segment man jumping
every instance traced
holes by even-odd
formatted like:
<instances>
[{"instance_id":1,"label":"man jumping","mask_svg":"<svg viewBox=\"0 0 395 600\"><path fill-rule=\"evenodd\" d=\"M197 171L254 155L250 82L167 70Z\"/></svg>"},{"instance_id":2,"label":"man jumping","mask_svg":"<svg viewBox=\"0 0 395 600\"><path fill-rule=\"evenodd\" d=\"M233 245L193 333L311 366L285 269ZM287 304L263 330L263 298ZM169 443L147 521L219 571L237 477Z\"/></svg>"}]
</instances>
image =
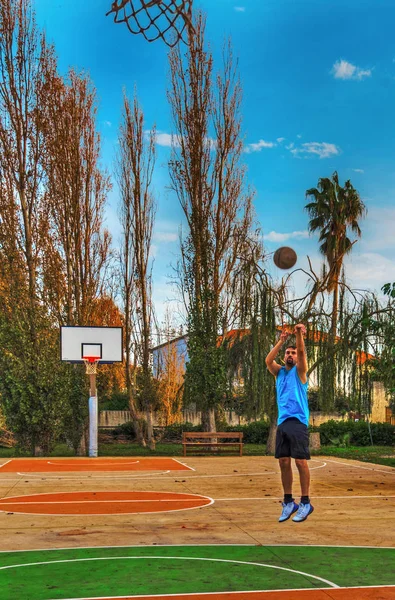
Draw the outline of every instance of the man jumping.
<instances>
[{"instance_id":1,"label":"man jumping","mask_svg":"<svg viewBox=\"0 0 395 600\"><path fill-rule=\"evenodd\" d=\"M282 513L278 522L283 522L287 520L296 512L292 520L296 522L303 522L314 510L309 498L310 474L307 461L310 459L308 425L309 419L309 411L307 395L308 382L307 375L307 362L303 337L307 331L303 324L297 324L294 330L296 337L296 346L287 346L284 358L285 366L279 365L275 360L282 346L291 334L286 331L282 332L279 340L267 356L266 361L267 368L276 378L276 389L278 412L275 458L279 459L284 497ZM298 469L302 494L300 504L296 503L292 495L292 486L293 480L291 458L293 458Z\"/></svg>"}]
</instances>

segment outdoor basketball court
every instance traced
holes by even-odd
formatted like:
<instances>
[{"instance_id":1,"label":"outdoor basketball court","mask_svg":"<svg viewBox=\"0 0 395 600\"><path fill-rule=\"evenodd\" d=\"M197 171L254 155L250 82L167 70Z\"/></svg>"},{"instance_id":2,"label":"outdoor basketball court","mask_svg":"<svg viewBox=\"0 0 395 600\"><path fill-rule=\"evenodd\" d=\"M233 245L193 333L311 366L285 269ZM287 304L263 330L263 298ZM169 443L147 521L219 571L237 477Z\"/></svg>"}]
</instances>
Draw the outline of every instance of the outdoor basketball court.
<instances>
[{"instance_id":1,"label":"outdoor basketball court","mask_svg":"<svg viewBox=\"0 0 395 600\"><path fill-rule=\"evenodd\" d=\"M188 457L181 461L171 458L15 459L2 461L0 468L0 545L10 551L0 553L0 599L28 598L32 600L132 598L154 598L242 600L308 600L395 599L395 551L392 525L395 518L395 470L388 467L320 457L311 461L313 515L304 523L277 523L282 493L277 461L270 457Z\"/></svg>"}]
</instances>

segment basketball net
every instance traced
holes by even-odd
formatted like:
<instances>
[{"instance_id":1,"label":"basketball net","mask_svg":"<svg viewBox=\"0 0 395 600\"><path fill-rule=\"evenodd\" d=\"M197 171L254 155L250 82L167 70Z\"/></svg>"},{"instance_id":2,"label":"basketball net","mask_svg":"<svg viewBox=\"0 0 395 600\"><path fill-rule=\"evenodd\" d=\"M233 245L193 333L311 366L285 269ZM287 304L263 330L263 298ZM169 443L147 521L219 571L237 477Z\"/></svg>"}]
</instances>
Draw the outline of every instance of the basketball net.
<instances>
[{"instance_id":1,"label":"basketball net","mask_svg":"<svg viewBox=\"0 0 395 600\"><path fill-rule=\"evenodd\" d=\"M98 358L90 357L84 357L83 359L85 366L87 375L95 375L97 372L97 367L99 360Z\"/></svg>"},{"instance_id":2,"label":"basketball net","mask_svg":"<svg viewBox=\"0 0 395 600\"><path fill-rule=\"evenodd\" d=\"M130 32L134 34L142 33L147 41L152 42L160 38L170 47L174 46L181 40L188 44L189 33L194 31L192 23L192 0L114 0L109 11L106 16L114 12L114 23L120 23L125 22Z\"/></svg>"}]
</instances>

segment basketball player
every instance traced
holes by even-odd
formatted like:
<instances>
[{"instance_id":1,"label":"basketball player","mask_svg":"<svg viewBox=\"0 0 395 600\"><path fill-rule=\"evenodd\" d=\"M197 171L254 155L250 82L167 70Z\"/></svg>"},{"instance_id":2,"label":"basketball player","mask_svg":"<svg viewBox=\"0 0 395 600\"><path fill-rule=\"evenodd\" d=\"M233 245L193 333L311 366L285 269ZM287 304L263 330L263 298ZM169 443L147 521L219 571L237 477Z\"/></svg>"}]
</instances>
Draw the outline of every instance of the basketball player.
<instances>
[{"instance_id":1,"label":"basketball player","mask_svg":"<svg viewBox=\"0 0 395 600\"><path fill-rule=\"evenodd\" d=\"M274 360L291 333L283 330L279 341L269 353L266 359L267 368L276 378L276 390L278 410L278 415L275 457L279 460L284 497L282 513L278 522L284 522L296 513L292 520L296 522L303 522L314 510L309 497L310 475L308 464L310 458L308 426L309 418L309 411L307 395L308 382L307 377L307 364L304 341L306 330L304 324L297 324L294 330L296 337L296 346L286 346L284 360L286 366L282 366ZM299 473L302 497L298 506L292 495L292 486L293 480L291 459L293 458Z\"/></svg>"}]
</instances>

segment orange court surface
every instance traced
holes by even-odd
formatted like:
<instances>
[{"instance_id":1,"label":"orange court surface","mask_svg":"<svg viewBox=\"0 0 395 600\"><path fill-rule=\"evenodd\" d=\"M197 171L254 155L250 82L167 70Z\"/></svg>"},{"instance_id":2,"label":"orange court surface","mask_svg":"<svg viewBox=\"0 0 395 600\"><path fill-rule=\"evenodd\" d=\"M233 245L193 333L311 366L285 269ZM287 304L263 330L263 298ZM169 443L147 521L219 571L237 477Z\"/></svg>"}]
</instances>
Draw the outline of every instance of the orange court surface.
<instances>
[{"instance_id":1,"label":"orange court surface","mask_svg":"<svg viewBox=\"0 0 395 600\"><path fill-rule=\"evenodd\" d=\"M96 471L103 472L108 471L112 472L121 471L142 471L163 470L172 471L191 470L191 468L173 458L118 458L110 457L108 458L67 458L63 459L59 458L44 459L30 458L12 459L0 465L0 472L9 472L21 474L31 472L62 472L72 471L74 472L87 471L91 472Z\"/></svg>"}]
</instances>

